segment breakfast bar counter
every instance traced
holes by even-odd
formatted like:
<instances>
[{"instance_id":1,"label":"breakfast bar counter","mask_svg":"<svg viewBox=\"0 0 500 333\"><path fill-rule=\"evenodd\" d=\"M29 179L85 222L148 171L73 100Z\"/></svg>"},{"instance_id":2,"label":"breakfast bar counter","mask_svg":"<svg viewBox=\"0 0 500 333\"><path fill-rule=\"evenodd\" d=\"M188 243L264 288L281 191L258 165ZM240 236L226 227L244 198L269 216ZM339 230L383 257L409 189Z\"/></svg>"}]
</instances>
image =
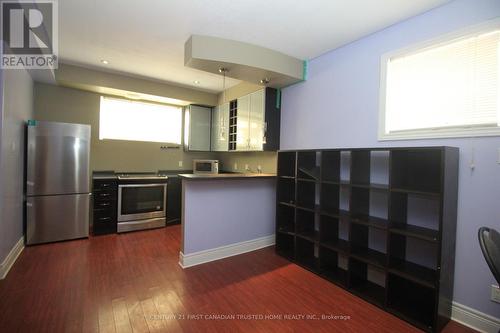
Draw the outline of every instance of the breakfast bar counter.
<instances>
[{"instance_id":1,"label":"breakfast bar counter","mask_svg":"<svg viewBox=\"0 0 500 333\"><path fill-rule=\"evenodd\" d=\"M262 248L274 244L276 201L276 175L260 173L223 173L219 174L179 174L182 181L182 232L180 256L179 264L184 268Z\"/></svg>"},{"instance_id":2,"label":"breakfast bar counter","mask_svg":"<svg viewBox=\"0 0 500 333\"><path fill-rule=\"evenodd\" d=\"M213 174L209 173L207 174L179 174L179 177L187 179L193 180L220 179L237 179L258 178L275 178L277 174L265 173L219 173Z\"/></svg>"}]
</instances>

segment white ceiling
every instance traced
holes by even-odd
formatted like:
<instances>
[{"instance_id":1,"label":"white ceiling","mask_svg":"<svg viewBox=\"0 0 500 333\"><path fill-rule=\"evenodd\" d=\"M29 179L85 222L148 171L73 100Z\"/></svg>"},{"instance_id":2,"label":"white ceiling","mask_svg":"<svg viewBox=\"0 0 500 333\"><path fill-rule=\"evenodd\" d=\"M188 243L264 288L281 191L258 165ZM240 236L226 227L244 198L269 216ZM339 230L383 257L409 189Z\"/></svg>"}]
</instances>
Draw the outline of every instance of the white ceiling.
<instances>
[{"instance_id":1,"label":"white ceiling","mask_svg":"<svg viewBox=\"0 0 500 333\"><path fill-rule=\"evenodd\" d=\"M191 34L207 35L237 40L270 48L301 59L312 59L326 52L449 1L445 0L255 0L248 1L234 0L59 0L59 44L60 58L65 62L177 83L209 91L222 91L222 79L216 75L184 67L184 44ZM225 87L237 84L238 80L228 79ZM102 65L101 58L109 61L109 65ZM199 80L201 84L194 84L194 80Z\"/></svg>"}]
</instances>

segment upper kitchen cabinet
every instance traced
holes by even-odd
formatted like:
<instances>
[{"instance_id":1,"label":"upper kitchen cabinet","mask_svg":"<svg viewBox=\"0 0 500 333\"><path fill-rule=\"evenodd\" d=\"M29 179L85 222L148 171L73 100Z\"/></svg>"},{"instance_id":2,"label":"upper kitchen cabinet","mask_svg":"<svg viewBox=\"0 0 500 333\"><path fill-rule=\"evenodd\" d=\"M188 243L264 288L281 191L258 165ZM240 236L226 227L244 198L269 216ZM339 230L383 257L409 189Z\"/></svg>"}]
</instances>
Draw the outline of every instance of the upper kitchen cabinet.
<instances>
[{"instance_id":1,"label":"upper kitchen cabinet","mask_svg":"<svg viewBox=\"0 0 500 333\"><path fill-rule=\"evenodd\" d=\"M211 147L211 119L212 109L213 108L195 105L189 105L185 111L185 141L184 139L185 148L190 151L210 151Z\"/></svg>"},{"instance_id":2,"label":"upper kitchen cabinet","mask_svg":"<svg viewBox=\"0 0 500 333\"><path fill-rule=\"evenodd\" d=\"M263 89L250 94L249 126L249 150L257 151L263 150L263 144L267 141L265 137L266 128L265 115L265 90Z\"/></svg>"},{"instance_id":3,"label":"upper kitchen cabinet","mask_svg":"<svg viewBox=\"0 0 500 333\"><path fill-rule=\"evenodd\" d=\"M236 143L235 147L230 145L229 150L244 151L275 151L279 149L280 113L279 103L276 89L270 88L266 88L244 96L237 99L236 103L237 107L235 112L236 116Z\"/></svg>"},{"instance_id":4,"label":"upper kitchen cabinet","mask_svg":"<svg viewBox=\"0 0 500 333\"><path fill-rule=\"evenodd\" d=\"M225 103L214 108L212 112L212 119L211 142L211 151L228 151L229 147L229 103Z\"/></svg>"}]
</instances>

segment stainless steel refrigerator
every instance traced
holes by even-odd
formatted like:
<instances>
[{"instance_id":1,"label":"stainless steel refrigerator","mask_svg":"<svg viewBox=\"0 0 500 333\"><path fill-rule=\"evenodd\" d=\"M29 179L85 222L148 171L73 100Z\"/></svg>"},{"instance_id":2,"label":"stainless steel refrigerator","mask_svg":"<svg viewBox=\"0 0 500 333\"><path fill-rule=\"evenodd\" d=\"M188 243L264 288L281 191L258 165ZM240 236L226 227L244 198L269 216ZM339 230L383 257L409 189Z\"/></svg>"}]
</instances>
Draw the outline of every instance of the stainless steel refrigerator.
<instances>
[{"instance_id":1,"label":"stainless steel refrigerator","mask_svg":"<svg viewBox=\"0 0 500 333\"><path fill-rule=\"evenodd\" d=\"M89 167L90 151L90 137L91 129L89 125L63 123L39 121L29 121L27 133L26 204L26 244L34 244L88 237L89 231L90 175Z\"/></svg>"}]
</instances>

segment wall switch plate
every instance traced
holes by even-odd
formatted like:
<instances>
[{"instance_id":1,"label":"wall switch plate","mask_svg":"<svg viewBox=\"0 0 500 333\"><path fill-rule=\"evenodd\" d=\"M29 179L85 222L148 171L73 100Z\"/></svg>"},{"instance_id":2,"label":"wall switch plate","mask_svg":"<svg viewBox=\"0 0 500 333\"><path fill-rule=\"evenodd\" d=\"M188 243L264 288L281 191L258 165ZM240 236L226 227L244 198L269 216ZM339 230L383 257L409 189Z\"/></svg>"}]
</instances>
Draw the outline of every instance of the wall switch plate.
<instances>
[{"instance_id":1,"label":"wall switch plate","mask_svg":"<svg viewBox=\"0 0 500 333\"><path fill-rule=\"evenodd\" d=\"M179 167L183 167L183 162L181 159L179 162L178 160L178 165Z\"/></svg>"},{"instance_id":2,"label":"wall switch plate","mask_svg":"<svg viewBox=\"0 0 500 333\"><path fill-rule=\"evenodd\" d=\"M498 286L492 285L491 288L491 301L495 302L500 303L500 287Z\"/></svg>"},{"instance_id":3,"label":"wall switch plate","mask_svg":"<svg viewBox=\"0 0 500 333\"><path fill-rule=\"evenodd\" d=\"M238 169L238 167L237 163L234 163L233 169L236 170Z\"/></svg>"}]
</instances>

